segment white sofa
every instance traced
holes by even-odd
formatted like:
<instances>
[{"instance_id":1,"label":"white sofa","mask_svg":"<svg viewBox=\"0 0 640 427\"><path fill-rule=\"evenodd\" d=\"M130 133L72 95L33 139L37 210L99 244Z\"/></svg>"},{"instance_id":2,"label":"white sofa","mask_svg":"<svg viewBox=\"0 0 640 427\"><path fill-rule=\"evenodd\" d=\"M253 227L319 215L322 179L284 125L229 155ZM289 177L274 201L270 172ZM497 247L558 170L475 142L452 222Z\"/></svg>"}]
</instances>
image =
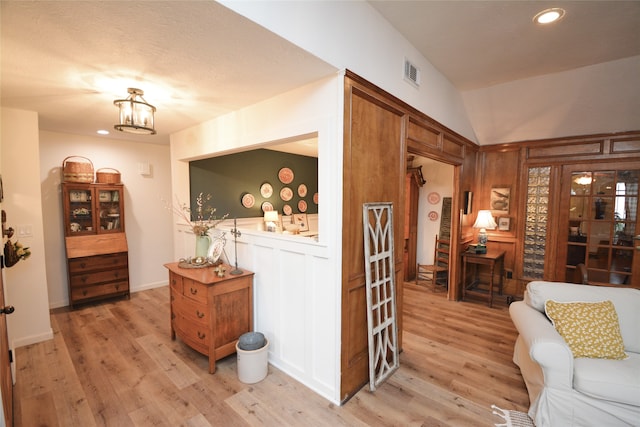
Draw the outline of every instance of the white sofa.
<instances>
[{"instance_id":1,"label":"white sofa","mask_svg":"<svg viewBox=\"0 0 640 427\"><path fill-rule=\"evenodd\" d=\"M509 310L513 322L519 333L515 346L513 360L519 366L529 394L530 402L529 415L538 427L595 426L599 427L624 426L640 426L640 290L553 282L537 281L528 283L524 300L512 303ZM628 358L621 360L586 358L574 358L570 348L545 314L545 302L549 299L559 302L596 302L609 300L613 302L619 320L620 330Z\"/></svg>"}]
</instances>

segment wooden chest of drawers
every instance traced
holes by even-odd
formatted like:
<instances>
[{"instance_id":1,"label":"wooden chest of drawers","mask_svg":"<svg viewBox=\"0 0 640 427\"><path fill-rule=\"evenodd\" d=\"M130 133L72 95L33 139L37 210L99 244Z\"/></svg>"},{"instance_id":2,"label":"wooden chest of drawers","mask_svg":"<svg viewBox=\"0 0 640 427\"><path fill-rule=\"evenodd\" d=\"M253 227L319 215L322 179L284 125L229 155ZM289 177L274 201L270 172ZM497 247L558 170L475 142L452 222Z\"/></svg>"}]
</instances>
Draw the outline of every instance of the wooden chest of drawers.
<instances>
[{"instance_id":1,"label":"wooden chest of drawers","mask_svg":"<svg viewBox=\"0 0 640 427\"><path fill-rule=\"evenodd\" d=\"M68 259L69 289L70 303L72 307L79 303L87 302L107 297L122 296L129 296L128 257L127 252L111 254L88 256Z\"/></svg>"},{"instance_id":2,"label":"wooden chest of drawers","mask_svg":"<svg viewBox=\"0 0 640 427\"><path fill-rule=\"evenodd\" d=\"M236 343L241 334L253 330L253 273L245 271L240 275L232 275L226 273L225 277L217 277L213 268L191 269L180 268L176 262L164 265L169 271L171 307L171 338L179 337L183 342L199 352L209 357L209 373L215 373L215 361L234 353ZM233 270L232 266L225 266L227 272Z\"/></svg>"}]
</instances>

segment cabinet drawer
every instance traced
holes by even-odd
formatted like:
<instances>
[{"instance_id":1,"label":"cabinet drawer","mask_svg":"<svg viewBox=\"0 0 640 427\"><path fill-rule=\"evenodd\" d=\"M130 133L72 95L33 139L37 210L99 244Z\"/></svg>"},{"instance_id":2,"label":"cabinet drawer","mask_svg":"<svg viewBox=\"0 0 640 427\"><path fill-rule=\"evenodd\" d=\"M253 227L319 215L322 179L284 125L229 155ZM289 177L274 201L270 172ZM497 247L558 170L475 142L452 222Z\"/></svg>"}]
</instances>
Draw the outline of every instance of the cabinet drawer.
<instances>
[{"instance_id":1,"label":"cabinet drawer","mask_svg":"<svg viewBox=\"0 0 640 427\"><path fill-rule=\"evenodd\" d=\"M129 287L127 280L122 282L117 282L100 285L80 287L72 289L71 299L74 301L108 295L128 292Z\"/></svg>"},{"instance_id":2,"label":"cabinet drawer","mask_svg":"<svg viewBox=\"0 0 640 427\"><path fill-rule=\"evenodd\" d=\"M89 271L122 267L126 267L128 264L128 260L127 253L120 253L122 254L106 255L69 259L69 271L71 274L76 273L80 273L85 271Z\"/></svg>"},{"instance_id":3,"label":"cabinet drawer","mask_svg":"<svg viewBox=\"0 0 640 427\"><path fill-rule=\"evenodd\" d=\"M170 272L169 279L170 285L172 290L172 294L173 296L175 290L176 295L177 294L182 294L183 292L183 280L182 276L179 275L172 272Z\"/></svg>"},{"instance_id":4,"label":"cabinet drawer","mask_svg":"<svg viewBox=\"0 0 640 427\"><path fill-rule=\"evenodd\" d=\"M207 302L207 294L208 288L207 286L193 280L187 278L183 278L183 295L194 300L204 304L208 303Z\"/></svg>"},{"instance_id":5,"label":"cabinet drawer","mask_svg":"<svg viewBox=\"0 0 640 427\"><path fill-rule=\"evenodd\" d=\"M104 282L121 281L126 281L128 278L128 267L111 270L95 272L87 272L83 274L70 275L71 288L88 286Z\"/></svg>"},{"instance_id":6,"label":"cabinet drawer","mask_svg":"<svg viewBox=\"0 0 640 427\"><path fill-rule=\"evenodd\" d=\"M180 294L172 294L172 304L174 312L175 313L184 317L194 322L204 325L205 327L209 324L209 320L211 316L210 311L208 310L206 305L185 297Z\"/></svg>"},{"instance_id":7,"label":"cabinet drawer","mask_svg":"<svg viewBox=\"0 0 640 427\"><path fill-rule=\"evenodd\" d=\"M198 323L189 320L179 314L175 314L173 321L173 325L177 335L181 339L188 345L198 351L204 354L209 354L210 334L208 328Z\"/></svg>"}]
</instances>

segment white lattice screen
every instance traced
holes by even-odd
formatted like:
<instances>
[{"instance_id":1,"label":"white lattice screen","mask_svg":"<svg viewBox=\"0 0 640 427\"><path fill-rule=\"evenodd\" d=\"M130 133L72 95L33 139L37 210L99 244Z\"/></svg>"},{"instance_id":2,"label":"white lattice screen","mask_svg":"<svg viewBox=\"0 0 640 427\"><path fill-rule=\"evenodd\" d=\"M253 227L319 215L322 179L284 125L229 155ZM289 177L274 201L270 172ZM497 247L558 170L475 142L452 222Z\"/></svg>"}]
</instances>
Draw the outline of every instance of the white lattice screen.
<instances>
[{"instance_id":1,"label":"white lattice screen","mask_svg":"<svg viewBox=\"0 0 640 427\"><path fill-rule=\"evenodd\" d=\"M397 340L394 258L393 215L393 207L391 203L368 203L363 205L363 215L367 309L369 356L369 383L371 391L375 391L378 385L386 380L399 366L399 352Z\"/></svg>"}]
</instances>

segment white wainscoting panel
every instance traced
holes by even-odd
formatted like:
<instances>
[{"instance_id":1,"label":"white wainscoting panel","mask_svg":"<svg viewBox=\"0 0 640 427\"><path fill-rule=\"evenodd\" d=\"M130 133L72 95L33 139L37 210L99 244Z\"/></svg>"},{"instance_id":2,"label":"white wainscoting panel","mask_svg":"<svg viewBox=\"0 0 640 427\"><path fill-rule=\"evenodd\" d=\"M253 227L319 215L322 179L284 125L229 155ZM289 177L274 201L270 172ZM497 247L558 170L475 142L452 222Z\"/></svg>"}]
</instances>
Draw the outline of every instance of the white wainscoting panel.
<instances>
[{"instance_id":1,"label":"white wainscoting panel","mask_svg":"<svg viewBox=\"0 0 640 427\"><path fill-rule=\"evenodd\" d=\"M335 279L333 272L340 271L335 255L331 256L328 246L310 237L265 232L260 229L260 219L238 219L237 226L242 235L237 238L238 268L254 271L254 330L264 333L270 342L269 355L270 363L336 404L339 397L339 341L338 332L340 281ZM176 244L177 251L189 257L195 249L195 239L186 225L180 228L181 239ZM232 219L217 227L226 233L227 243L225 249L228 263L234 266L235 260L233 235L229 232L233 227Z\"/></svg>"}]
</instances>

